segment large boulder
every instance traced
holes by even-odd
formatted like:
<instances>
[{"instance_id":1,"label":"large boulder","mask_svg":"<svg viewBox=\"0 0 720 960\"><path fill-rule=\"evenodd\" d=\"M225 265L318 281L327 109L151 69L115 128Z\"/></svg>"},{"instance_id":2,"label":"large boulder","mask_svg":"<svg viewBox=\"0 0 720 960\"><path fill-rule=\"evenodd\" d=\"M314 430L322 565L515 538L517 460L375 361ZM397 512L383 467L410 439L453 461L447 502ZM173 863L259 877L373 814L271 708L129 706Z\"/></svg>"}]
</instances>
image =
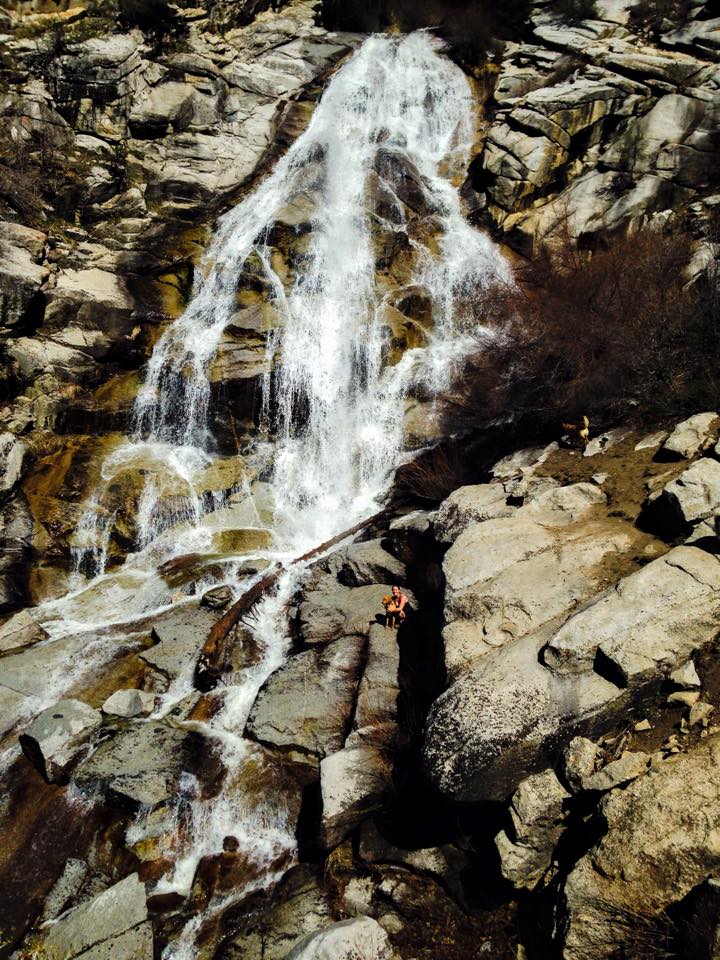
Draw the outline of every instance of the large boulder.
<instances>
[{"instance_id":1,"label":"large boulder","mask_svg":"<svg viewBox=\"0 0 720 960\"><path fill-rule=\"evenodd\" d=\"M305 938L287 955L286 960L394 960L394 954L387 934L377 921L369 917L359 917L336 923Z\"/></svg>"},{"instance_id":2,"label":"large boulder","mask_svg":"<svg viewBox=\"0 0 720 960\"><path fill-rule=\"evenodd\" d=\"M299 606L298 619L303 641L307 644L316 644L334 640L347 635L367 636L371 626L383 614L382 599L391 592L392 583L351 587L342 586L333 575L324 575L319 578L315 577L311 588L306 590ZM411 593L405 590L411 604L415 606L415 600Z\"/></svg>"},{"instance_id":3,"label":"large boulder","mask_svg":"<svg viewBox=\"0 0 720 960\"><path fill-rule=\"evenodd\" d=\"M590 672L598 661L620 684L627 685L668 672L714 639L717 635L718 595L720 588L720 559L695 547L678 547L622 580L615 589L595 601L569 619L555 634L544 653L544 661L556 675L570 675Z\"/></svg>"},{"instance_id":4,"label":"large boulder","mask_svg":"<svg viewBox=\"0 0 720 960\"><path fill-rule=\"evenodd\" d=\"M702 458L694 463L678 477L666 485L660 495L652 504L652 516L666 528L675 531L683 531L702 521L720 513L720 462L711 458Z\"/></svg>"},{"instance_id":5,"label":"large boulder","mask_svg":"<svg viewBox=\"0 0 720 960\"><path fill-rule=\"evenodd\" d=\"M20 745L28 758L49 783L66 783L72 767L76 764L90 739L103 722L99 712L81 701L69 699L60 701L38 715L20 737Z\"/></svg>"},{"instance_id":6,"label":"large boulder","mask_svg":"<svg viewBox=\"0 0 720 960\"><path fill-rule=\"evenodd\" d=\"M718 420L718 414L714 412L707 412L697 414L678 424L663 445L661 449L664 454L677 459L690 459L702 449L710 445L716 434L714 427Z\"/></svg>"},{"instance_id":7,"label":"large boulder","mask_svg":"<svg viewBox=\"0 0 720 960\"><path fill-rule=\"evenodd\" d=\"M113 738L99 746L97 750L74 771L73 782L84 795L101 797L110 805L133 810L155 808L175 797L179 774L192 768L192 735L161 723L153 722L137 722L115 734Z\"/></svg>"},{"instance_id":8,"label":"large boulder","mask_svg":"<svg viewBox=\"0 0 720 960\"><path fill-rule=\"evenodd\" d=\"M361 745L345 748L324 758L320 765L322 803L321 842L326 849L330 849L338 844L364 819L379 808L384 794L388 788L392 769L386 759L378 750L370 746Z\"/></svg>"},{"instance_id":9,"label":"large boulder","mask_svg":"<svg viewBox=\"0 0 720 960\"><path fill-rule=\"evenodd\" d=\"M365 665L358 689L357 698L352 728L357 731L374 727L383 727L396 723L397 719L400 690L399 670L400 666L400 652L396 633L377 624L370 628Z\"/></svg>"},{"instance_id":10,"label":"large boulder","mask_svg":"<svg viewBox=\"0 0 720 960\"><path fill-rule=\"evenodd\" d=\"M502 875L518 889L534 889L550 866L554 850L563 831L565 815L564 805L570 797L552 770L548 770L524 780L513 795L510 808L511 827L510 831L501 831L494 840L500 857Z\"/></svg>"},{"instance_id":11,"label":"large boulder","mask_svg":"<svg viewBox=\"0 0 720 960\"><path fill-rule=\"evenodd\" d=\"M553 510L530 512L533 503L511 517L473 525L460 535L446 555L443 566L446 580L444 642L446 667L451 678L457 677L469 666L492 650L537 629L546 622L568 611L597 591L600 565L605 558L631 548L634 532L619 522L583 523L567 528L557 526L556 520L565 513Z\"/></svg>"},{"instance_id":12,"label":"large boulder","mask_svg":"<svg viewBox=\"0 0 720 960\"><path fill-rule=\"evenodd\" d=\"M580 861L565 881L562 911L563 955L568 960L603 960L623 949L624 955L635 956L634 948L641 944L642 927L667 907L682 900L693 888L720 869L720 738L713 735L687 753L657 764L622 791L612 791L602 802L599 810L607 828L603 837Z\"/></svg>"},{"instance_id":13,"label":"large boulder","mask_svg":"<svg viewBox=\"0 0 720 960\"><path fill-rule=\"evenodd\" d=\"M49 960L71 960L78 955L91 960L153 960L153 942L152 927L148 920L145 889L137 874L132 874L89 900L70 910L49 927L42 946L43 954Z\"/></svg>"},{"instance_id":14,"label":"large boulder","mask_svg":"<svg viewBox=\"0 0 720 960\"><path fill-rule=\"evenodd\" d=\"M445 796L461 802L485 800L505 800L526 777L547 767L567 740L578 733L593 737L603 732L623 716L631 700L628 694L594 672L568 677L555 674L539 662L539 652L552 634L552 625L525 636L489 653L463 673L432 705L425 728L423 750L424 767L431 781Z\"/></svg>"},{"instance_id":15,"label":"large boulder","mask_svg":"<svg viewBox=\"0 0 720 960\"><path fill-rule=\"evenodd\" d=\"M362 638L349 636L323 647L316 647L293 656L269 678L261 690L249 715L247 726L248 734L263 743L287 750L298 750L320 758L341 749L345 740L363 664L365 642Z\"/></svg>"},{"instance_id":16,"label":"large boulder","mask_svg":"<svg viewBox=\"0 0 720 960\"><path fill-rule=\"evenodd\" d=\"M373 586L378 583L403 585L407 584L407 572L404 564L384 549L380 540L372 540L355 544L332 553L326 561L321 562L321 566L329 573L335 575L339 583L347 587Z\"/></svg>"}]
</instances>

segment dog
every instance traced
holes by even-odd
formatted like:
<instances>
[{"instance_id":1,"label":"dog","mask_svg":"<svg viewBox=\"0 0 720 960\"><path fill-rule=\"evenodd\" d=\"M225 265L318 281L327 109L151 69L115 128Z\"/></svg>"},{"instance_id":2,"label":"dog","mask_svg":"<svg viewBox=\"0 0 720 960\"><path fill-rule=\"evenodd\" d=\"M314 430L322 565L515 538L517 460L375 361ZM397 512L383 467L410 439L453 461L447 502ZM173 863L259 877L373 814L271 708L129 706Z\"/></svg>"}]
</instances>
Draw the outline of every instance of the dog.
<instances>
[{"instance_id":1,"label":"dog","mask_svg":"<svg viewBox=\"0 0 720 960\"><path fill-rule=\"evenodd\" d=\"M570 423L562 423L562 428L572 438L576 438L584 450L587 445L589 438L589 429L590 423L587 416L583 414L582 421L582 425Z\"/></svg>"},{"instance_id":2,"label":"dog","mask_svg":"<svg viewBox=\"0 0 720 960\"><path fill-rule=\"evenodd\" d=\"M386 628L395 628L399 626L400 616L399 618L400 610L391 594L387 596L383 597L382 604L386 611L385 626Z\"/></svg>"}]
</instances>

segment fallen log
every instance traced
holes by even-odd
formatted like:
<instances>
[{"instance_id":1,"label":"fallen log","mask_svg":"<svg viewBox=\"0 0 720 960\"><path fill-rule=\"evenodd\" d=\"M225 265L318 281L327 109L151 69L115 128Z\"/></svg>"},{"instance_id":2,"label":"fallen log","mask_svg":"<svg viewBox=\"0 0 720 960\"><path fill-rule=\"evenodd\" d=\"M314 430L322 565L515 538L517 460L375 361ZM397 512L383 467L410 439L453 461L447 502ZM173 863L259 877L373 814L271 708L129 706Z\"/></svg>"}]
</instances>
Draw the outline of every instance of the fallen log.
<instances>
[{"instance_id":1,"label":"fallen log","mask_svg":"<svg viewBox=\"0 0 720 960\"><path fill-rule=\"evenodd\" d=\"M276 582L287 567L276 565L273 569L249 588L226 612L214 625L203 645L194 672L194 686L203 693L215 688L220 680L222 673L221 667L224 643L230 632ZM386 509L358 523L303 555L291 561L290 566L309 561L321 555L334 546L389 515Z\"/></svg>"}]
</instances>

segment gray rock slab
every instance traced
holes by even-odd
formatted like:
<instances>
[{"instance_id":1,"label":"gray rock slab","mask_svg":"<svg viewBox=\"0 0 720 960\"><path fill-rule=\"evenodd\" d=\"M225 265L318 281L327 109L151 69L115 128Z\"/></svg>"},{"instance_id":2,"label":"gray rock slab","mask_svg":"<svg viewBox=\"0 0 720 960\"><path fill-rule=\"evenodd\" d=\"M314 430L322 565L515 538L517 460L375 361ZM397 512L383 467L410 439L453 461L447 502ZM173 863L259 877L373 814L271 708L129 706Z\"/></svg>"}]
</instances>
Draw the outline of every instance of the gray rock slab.
<instances>
[{"instance_id":1,"label":"gray rock slab","mask_svg":"<svg viewBox=\"0 0 720 960\"><path fill-rule=\"evenodd\" d=\"M136 874L132 874L88 901L71 910L49 928L43 946L48 960L68 960L98 945L116 938L147 920L146 898L145 887ZM116 955L102 952L97 954L98 960L102 957ZM118 953L118 958L125 960L125 956ZM147 955L137 954L139 958ZM132 954L126 954L129 960Z\"/></svg>"},{"instance_id":2,"label":"gray rock slab","mask_svg":"<svg viewBox=\"0 0 720 960\"><path fill-rule=\"evenodd\" d=\"M73 776L73 782L82 793L92 796L99 793L109 804L136 809L142 806L153 808L174 796L177 779L187 763L188 748L187 733L161 723L137 721L119 732L110 740L100 745L96 751L77 768Z\"/></svg>"},{"instance_id":3,"label":"gray rock slab","mask_svg":"<svg viewBox=\"0 0 720 960\"><path fill-rule=\"evenodd\" d=\"M382 599L391 592L392 583L370 585L352 588L341 586L333 576L325 575L317 585L307 590L299 606L298 618L302 637L305 643L310 644L328 642L347 635L367 636L372 624L377 622L377 616L384 614ZM412 605L416 607L416 601L410 592L404 590Z\"/></svg>"},{"instance_id":4,"label":"gray rock slab","mask_svg":"<svg viewBox=\"0 0 720 960\"><path fill-rule=\"evenodd\" d=\"M680 546L620 581L616 587L570 618L556 633L544 654L545 663L558 675L591 671L598 651L622 683L629 683L648 674L656 674L673 668L715 638L719 611L720 559L693 546Z\"/></svg>"},{"instance_id":5,"label":"gray rock slab","mask_svg":"<svg viewBox=\"0 0 720 960\"><path fill-rule=\"evenodd\" d=\"M206 607L199 607L193 604L180 607L158 617L154 622L152 628L152 636L158 642L155 646L142 652L142 658L172 679L182 675L192 673L201 648L211 629L219 617L218 613Z\"/></svg>"},{"instance_id":6,"label":"gray rock slab","mask_svg":"<svg viewBox=\"0 0 720 960\"><path fill-rule=\"evenodd\" d=\"M378 750L368 746L357 746L344 749L325 757L320 764L320 775L322 802L321 840L326 849L330 849L338 844L364 819L380 807L383 795L389 786L390 769L388 762Z\"/></svg>"},{"instance_id":7,"label":"gray rock slab","mask_svg":"<svg viewBox=\"0 0 720 960\"><path fill-rule=\"evenodd\" d=\"M376 624L370 628L365 666L359 686L353 726L354 730L385 724L395 723L397 719L398 698L400 693L399 680L400 654L396 632Z\"/></svg>"},{"instance_id":8,"label":"gray rock slab","mask_svg":"<svg viewBox=\"0 0 720 960\"><path fill-rule=\"evenodd\" d=\"M328 559L321 562L321 566L336 577L339 583L348 587L358 587L388 583L403 586L407 583L407 574L405 565L385 550L379 539L352 545L332 553Z\"/></svg>"},{"instance_id":9,"label":"gray rock slab","mask_svg":"<svg viewBox=\"0 0 720 960\"><path fill-rule=\"evenodd\" d=\"M440 506L432 524L433 534L438 543L450 544L473 523L510 516L515 512L516 508L507 504L508 495L503 484L498 482L457 488Z\"/></svg>"},{"instance_id":10,"label":"gray rock slab","mask_svg":"<svg viewBox=\"0 0 720 960\"><path fill-rule=\"evenodd\" d=\"M72 767L91 738L102 722L101 713L79 700L68 699L60 701L39 714L19 737L22 750L48 783L66 783Z\"/></svg>"},{"instance_id":11,"label":"gray rock slab","mask_svg":"<svg viewBox=\"0 0 720 960\"><path fill-rule=\"evenodd\" d=\"M104 941L92 947L81 955L82 960L154 960L154 941L152 924L149 920L138 926L126 931L118 936Z\"/></svg>"},{"instance_id":12,"label":"gray rock slab","mask_svg":"<svg viewBox=\"0 0 720 960\"><path fill-rule=\"evenodd\" d=\"M297 749L321 757L340 749L344 742L362 668L365 640L358 637L346 637L331 644L302 652L292 657L270 677L261 690L251 711L247 725L248 734L263 743L286 749Z\"/></svg>"}]
</instances>

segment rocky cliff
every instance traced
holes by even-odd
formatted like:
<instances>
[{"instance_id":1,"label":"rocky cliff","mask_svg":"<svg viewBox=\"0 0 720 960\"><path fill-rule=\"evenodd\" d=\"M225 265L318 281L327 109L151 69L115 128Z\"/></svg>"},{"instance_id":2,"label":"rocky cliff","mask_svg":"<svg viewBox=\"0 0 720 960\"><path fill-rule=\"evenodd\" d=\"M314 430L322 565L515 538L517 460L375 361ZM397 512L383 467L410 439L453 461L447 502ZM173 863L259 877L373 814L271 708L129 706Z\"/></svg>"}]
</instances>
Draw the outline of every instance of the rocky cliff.
<instances>
[{"instance_id":1,"label":"rocky cliff","mask_svg":"<svg viewBox=\"0 0 720 960\"><path fill-rule=\"evenodd\" d=\"M219 217L250 195L307 128L324 88L366 37L331 29L318 1L70 4L47 1L0 7L0 539L0 728L2 755L0 956L134 960L215 957L231 960L545 958L715 957L718 951L720 680L716 666L719 603L720 415L710 410L641 429L632 419L580 446L555 442L521 450L506 429L461 443L468 483L420 497L398 477L386 510L340 546L290 570L224 641L223 684L202 694L191 683L200 648L244 586L273 568L270 426L260 392L283 364L273 345L281 295L307 267L321 190L318 155L311 158L301 194L271 216L259 256L244 260L232 320L224 327L207 378L213 450L187 481L170 462L148 505L150 462L113 463L132 424L146 362L193 296ZM522 27L474 63L459 55L476 107L470 163L450 177L470 221L496 239L512 263L572 236L583 251L644 227L684 226L694 241L689 283L718 268L720 23L713 5L599 1L594 5L537 4ZM417 284L418 268L442 248L448 200L394 144L375 154L369 184L374 272L382 300L383 364L399 371L441 331L431 282ZM406 452L444 439L426 384L400 395ZM202 547L137 565L148 520L180 542L198 513L210 518ZM396 633L375 612L394 583L409 597L411 613Z\"/></svg>"}]
</instances>

